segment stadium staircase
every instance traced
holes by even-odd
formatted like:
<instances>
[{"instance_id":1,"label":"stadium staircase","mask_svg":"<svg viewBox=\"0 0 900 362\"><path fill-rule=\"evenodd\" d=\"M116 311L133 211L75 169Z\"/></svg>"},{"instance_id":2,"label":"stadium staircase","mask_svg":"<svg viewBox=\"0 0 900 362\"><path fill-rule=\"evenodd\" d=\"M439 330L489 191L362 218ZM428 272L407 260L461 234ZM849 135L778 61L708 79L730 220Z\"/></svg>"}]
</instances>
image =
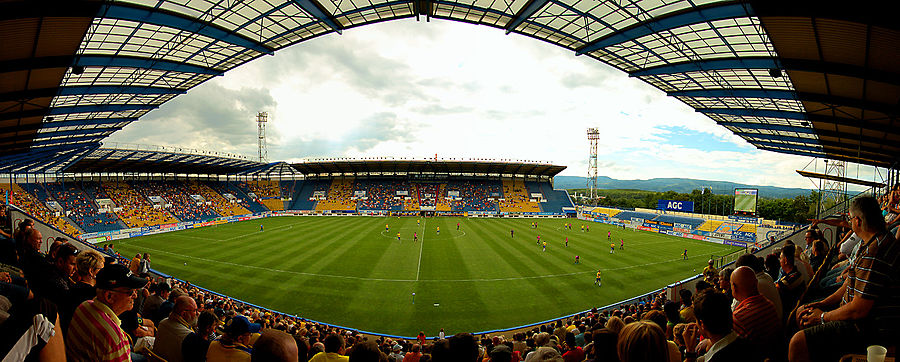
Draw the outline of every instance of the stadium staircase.
<instances>
[{"instance_id":1,"label":"stadium staircase","mask_svg":"<svg viewBox=\"0 0 900 362\"><path fill-rule=\"evenodd\" d=\"M269 210L262 204L252 199L243 189L232 183L225 181L212 181L205 184L223 196L226 194L232 194L238 201L238 203L250 212L255 213L265 212ZM262 197L258 194L255 194L259 197Z\"/></svg>"},{"instance_id":2,"label":"stadium staircase","mask_svg":"<svg viewBox=\"0 0 900 362\"><path fill-rule=\"evenodd\" d=\"M449 200L447 198L448 184L441 183L439 189L436 200L436 211L452 211L452 207Z\"/></svg>"},{"instance_id":3,"label":"stadium staircase","mask_svg":"<svg viewBox=\"0 0 900 362\"><path fill-rule=\"evenodd\" d=\"M316 200L310 200L316 191L327 191L331 181L323 180L307 180L295 186L295 192L290 210L315 210L317 202Z\"/></svg>"},{"instance_id":4,"label":"stadium staircase","mask_svg":"<svg viewBox=\"0 0 900 362\"><path fill-rule=\"evenodd\" d=\"M77 224L80 228L86 232L98 232L118 230L124 228L124 224L120 223L115 213L99 213L98 209L93 199L83 191L74 183L61 183L56 182L43 184L44 187L63 208L68 212L67 216Z\"/></svg>"},{"instance_id":5,"label":"stadium staircase","mask_svg":"<svg viewBox=\"0 0 900 362\"><path fill-rule=\"evenodd\" d=\"M280 211L285 209L285 203L282 199L282 195L290 195L290 192L282 193L284 189L278 181L262 180L256 180L248 182L227 183L230 190L234 190L233 188L240 190L247 200L252 201L262 206L262 211L272 210L273 211ZM250 210L254 212L262 212L256 211L257 207L250 203L248 203ZM251 193L255 194L257 198L255 201L249 194ZM240 197L236 193L235 197Z\"/></svg>"},{"instance_id":6,"label":"stadium staircase","mask_svg":"<svg viewBox=\"0 0 900 362\"><path fill-rule=\"evenodd\" d=\"M296 195L295 191L299 191L303 186L305 181L303 180L291 180L287 181L279 181L279 184L283 201L283 205L282 209L287 210L291 209Z\"/></svg>"},{"instance_id":7,"label":"stadium staircase","mask_svg":"<svg viewBox=\"0 0 900 362\"><path fill-rule=\"evenodd\" d=\"M116 213L128 228L158 225L178 222L178 220L163 208L154 208L152 203L144 196L139 193L126 182L104 182L101 184L107 195L118 205L122 205L121 210Z\"/></svg>"}]
</instances>

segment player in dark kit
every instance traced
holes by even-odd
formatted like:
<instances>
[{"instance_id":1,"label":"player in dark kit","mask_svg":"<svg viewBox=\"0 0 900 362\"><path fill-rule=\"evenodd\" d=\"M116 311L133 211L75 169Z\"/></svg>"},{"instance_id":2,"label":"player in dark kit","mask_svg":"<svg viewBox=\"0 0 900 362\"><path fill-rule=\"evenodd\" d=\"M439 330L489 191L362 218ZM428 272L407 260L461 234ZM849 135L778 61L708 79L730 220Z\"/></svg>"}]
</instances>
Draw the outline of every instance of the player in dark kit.
<instances>
[{"instance_id":1,"label":"player in dark kit","mask_svg":"<svg viewBox=\"0 0 900 362\"><path fill-rule=\"evenodd\" d=\"M511 238L514 238L514 230L512 229L511 228L510 233Z\"/></svg>"},{"instance_id":2,"label":"player in dark kit","mask_svg":"<svg viewBox=\"0 0 900 362\"><path fill-rule=\"evenodd\" d=\"M683 260L687 260L688 258L688 250L686 249L685 248L682 254L683 258Z\"/></svg>"}]
</instances>

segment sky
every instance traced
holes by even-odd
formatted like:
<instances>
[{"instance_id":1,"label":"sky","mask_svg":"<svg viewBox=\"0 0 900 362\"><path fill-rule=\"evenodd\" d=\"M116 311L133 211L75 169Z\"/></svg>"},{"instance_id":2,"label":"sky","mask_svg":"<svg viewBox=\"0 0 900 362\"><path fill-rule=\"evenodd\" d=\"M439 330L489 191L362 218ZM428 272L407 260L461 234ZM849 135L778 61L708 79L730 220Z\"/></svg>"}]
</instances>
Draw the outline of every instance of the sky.
<instances>
[{"instance_id":1,"label":"sky","mask_svg":"<svg viewBox=\"0 0 900 362\"><path fill-rule=\"evenodd\" d=\"M756 185L813 188L817 185L794 170L823 171L823 163L812 158L761 151L688 106L645 83L603 63L544 42L488 27L435 19L429 22L406 19L364 26L306 41L253 61L194 88L109 137L107 141L184 147L257 156L256 112L268 111L267 140L269 161L288 161L340 157L367 157L541 160L568 167L560 175L587 176L589 152L586 128L599 127L598 174L618 179L642 179L669 177L730 181ZM848 165L848 175L873 180L871 167Z\"/></svg>"}]
</instances>

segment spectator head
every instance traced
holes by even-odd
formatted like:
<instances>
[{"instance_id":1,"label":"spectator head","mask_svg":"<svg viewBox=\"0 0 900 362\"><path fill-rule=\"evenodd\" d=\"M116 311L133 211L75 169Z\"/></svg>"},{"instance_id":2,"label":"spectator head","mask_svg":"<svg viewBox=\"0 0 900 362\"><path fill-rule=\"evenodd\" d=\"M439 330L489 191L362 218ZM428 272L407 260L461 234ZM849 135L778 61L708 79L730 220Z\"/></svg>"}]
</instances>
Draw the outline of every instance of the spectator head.
<instances>
[{"instance_id":1,"label":"spectator head","mask_svg":"<svg viewBox=\"0 0 900 362\"><path fill-rule=\"evenodd\" d=\"M607 322L605 326L605 328L613 332L618 334L624 328L625 324L625 323L621 318L617 316L612 316Z\"/></svg>"},{"instance_id":2,"label":"spectator head","mask_svg":"<svg viewBox=\"0 0 900 362\"><path fill-rule=\"evenodd\" d=\"M669 301L664 304L663 310L666 318L668 322L677 323L681 321L679 310L679 305L677 302Z\"/></svg>"},{"instance_id":3,"label":"spectator head","mask_svg":"<svg viewBox=\"0 0 900 362\"><path fill-rule=\"evenodd\" d=\"M533 356L529 355L528 361L539 362L543 362L547 361L552 362L564 362L564 360L557 350L551 347L540 347L532 352Z\"/></svg>"},{"instance_id":4,"label":"spectator head","mask_svg":"<svg viewBox=\"0 0 900 362\"><path fill-rule=\"evenodd\" d=\"M323 342L325 347L325 352L330 353L342 353L344 349L345 345L345 340L340 334L336 333L332 333L325 337Z\"/></svg>"},{"instance_id":5,"label":"spectator head","mask_svg":"<svg viewBox=\"0 0 900 362\"><path fill-rule=\"evenodd\" d=\"M796 247L793 245L785 245L781 250L779 262L782 270L787 271L792 270L794 265L795 249Z\"/></svg>"},{"instance_id":6,"label":"spectator head","mask_svg":"<svg viewBox=\"0 0 900 362\"><path fill-rule=\"evenodd\" d=\"M62 245L67 244L67 239L59 237L57 237L52 241L50 246L48 250L48 255L50 260L55 260L58 250Z\"/></svg>"},{"instance_id":7,"label":"spectator head","mask_svg":"<svg viewBox=\"0 0 900 362\"><path fill-rule=\"evenodd\" d=\"M207 336L213 333L220 322L217 316L213 312L209 311L204 311L197 317L197 329L198 333L202 336Z\"/></svg>"},{"instance_id":8,"label":"spectator head","mask_svg":"<svg viewBox=\"0 0 900 362\"><path fill-rule=\"evenodd\" d=\"M512 362L512 350L508 346L500 344L502 345L495 346L491 351L489 355L491 362Z\"/></svg>"},{"instance_id":9,"label":"spectator head","mask_svg":"<svg viewBox=\"0 0 900 362\"><path fill-rule=\"evenodd\" d=\"M377 344L373 341L361 341L353 345L349 355L349 359L355 362L359 361L364 362L388 362L388 357L379 350Z\"/></svg>"},{"instance_id":10,"label":"spectator head","mask_svg":"<svg viewBox=\"0 0 900 362\"><path fill-rule=\"evenodd\" d=\"M594 356L596 361L618 361L617 349L618 334L606 328L602 328L592 332L592 340L593 342L592 347Z\"/></svg>"},{"instance_id":11,"label":"spectator head","mask_svg":"<svg viewBox=\"0 0 900 362\"><path fill-rule=\"evenodd\" d=\"M533 336L533 339L536 347L540 347L545 346L549 343L550 338L549 334L545 332L541 332Z\"/></svg>"},{"instance_id":12,"label":"spectator head","mask_svg":"<svg viewBox=\"0 0 900 362\"><path fill-rule=\"evenodd\" d=\"M474 336L468 333L459 333L450 338L449 343L450 352L451 356L454 361L476 361L479 354L478 342Z\"/></svg>"},{"instance_id":13,"label":"spectator head","mask_svg":"<svg viewBox=\"0 0 900 362\"><path fill-rule=\"evenodd\" d=\"M282 331L267 328L253 345L251 356L251 362L270 362L293 362L299 360L298 347L296 341L288 334Z\"/></svg>"},{"instance_id":14,"label":"spectator head","mask_svg":"<svg viewBox=\"0 0 900 362\"><path fill-rule=\"evenodd\" d=\"M143 259L148 260L149 260L150 254L148 253L144 253L143 255Z\"/></svg>"},{"instance_id":15,"label":"spectator head","mask_svg":"<svg viewBox=\"0 0 900 362\"><path fill-rule=\"evenodd\" d=\"M664 330L654 323L647 321L638 321L625 326L619 336L617 346L618 359L623 362L654 361L668 361L668 348Z\"/></svg>"},{"instance_id":16,"label":"spectator head","mask_svg":"<svg viewBox=\"0 0 900 362\"><path fill-rule=\"evenodd\" d=\"M759 294L758 289L758 281L753 270L746 266L740 266L730 275L732 295L736 300L741 301L749 297Z\"/></svg>"},{"instance_id":17,"label":"spectator head","mask_svg":"<svg viewBox=\"0 0 900 362\"><path fill-rule=\"evenodd\" d=\"M568 348L572 349L577 346L576 341L575 334L572 332L566 332L565 337L565 343Z\"/></svg>"},{"instance_id":18,"label":"spectator head","mask_svg":"<svg viewBox=\"0 0 900 362\"><path fill-rule=\"evenodd\" d=\"M737 259L736 263L736 267L747 266L751 268L755 272L760 272L764 271L764 267L761 259L756 256L752 254L743 254Z\"/></svg>"},{"instance_id":19,"label":"spectator head","mask_svg":"<svg viewBox=\"0 0 900 362\"><path fill-rule=\"evenodd\" d=\"M724 294L709 290L707 290L694 297L694 313L698 321L701 333L708 338L725 336L731 332L732 328L732 313L729 298Z\"/></svg>"},{"instance_id":20,"label":"spectator head","mask_svg":"<svg viewBox=\"0 0 900 362\"><path fill-rule=\"evenodd\" d=\"M679 292L679 297L680 295L682 305L687 306L691 306L692 304L692 299L693 293L688 289L681 289Z\"/></svg>"},{"instance_id":21,"label":"spectator head","mask_svg":"<svg viewBox=\"0 0 900 362\"><path fill-rule=\"evenodd\" d=\"M883 232L886 228L885 222L881 212L880 207L876 199L870 196L866 196L853 199L850 204L849 211L851 229L858 235L864 234Z\"/></svg>"},{"instance_id":22,"label":"spectator head","mask_svg":"<svg viewBox=\"0 0 900 362\"><path fill-rule=\"evenodd\" d=\"M772 253L767 255L765 259L764 264L766 271L773 272L777 271L780 267L780 257L776 254Z\"/></svg>"},{"instance_id":23,"label":"spectator head","mask_svg":"<svg viewBox=\"0 0 900 362\"><path fill-rule=\"evenodd\" d=\"M42 243L42 236L41 232L36 229L30 227L23 230L22 234L25 245L34 251L40 251Z\"/></svg>"},{"instance_id":24,"label":"spectator head","mask_svg":"<svg viewBox=\"0 0 900 362\"><path fill-rule=\"evenodd\" d=\"M104 257L98 251L91 249L80 251L76 257L76 274L83 280L89 279L90 280L94 280L97 274L104 266Z\"/></svg>"},{"instance_id":25,"label":"spectator head","mask_svg":"<svg viewBox=\"0 0 900 362\"><path fill-rule=\"evenodd\" d=\"M196 325L199 311L196 301L192 297L185 295L175 298L174 306L170 316L177 316L186 322L191 325Z\"/></svg>"},{"instance_id":26,"label":"spectator head","mask_svg":"<svg viewBox=\"0 0 900 362\"><path fill-rule=\"evenodd\" d=\"M719 273L719 288L724 291L725 290L730 290L730 279L733 269L731 268L723 268Z\"/></svg>"},{"instance_id":27,"label":"spectator head","mask_svg":"<svg viewBox=\"0 0 900 362\"><path fill-rule=\"evenodd\" d=\"M167 299L172 289L170 285L164 281L161 281L156 284L155 291L155 293L159 295L162 299Z\"/></svg>"},{"instance_id":28,"label":"spectator head","mask_svg":"<svg viewBox=\"0 0 900 362\"><path fill-rule=\"evenodd\" d=\"M712 285L704 280L699 280L695 285L695 289L698 293L701 291L712 288Z\"/></svg>"},{"instance_id":29,"label":"spectator head","mask_svg":"<svg viewBox=\"0 0 900 362\"><path fill-rule=\"evenodd\" d=\"M237 315L226 322L224 329L225 334L224 334L223 338L231 342L248 345L252 333L258 332L260 328L258 324L251 324L249 320L245 316Z\"/></svg>"},{"instance_id":30,"label":"spectator head","mask_svg":"<svg viewBox=\"0 0 900 362\"><path fill-rule=\"evenodd\" d=\"M673 332L674 342L679 346L684 346L683 332L687 324L681 323L679 323L673 326Z\"/></svg>"},{"instance_id":31,"label":"spectator head","mask_svg":"<svg viewBox=\"0 0 900 362\"><path fill-rule=\"evenodd\" d=\"M52 259L55 268L63 275L70 278L74 273L76 269L76 258L79 251L73 245L67 244L62 244L57 249L56 257Z\"/></svg>"},{"instance_id":32,"label":"spectator head","mask_svg":"<svg viewBox=\"0 0 900 362\"><path fill-rule=\"evenodd\" d=\"M817 240L813 242L812 247L812 254L815 256L822 257L826 255L827 249L825 242L821 240Z\"/></svg>"},{"instance_id":33,"label":"spectator head","mask_svg":"<svg viewBox=\"0 0 900 362\"><path fill-rule=\"evenodd\" d=\"M667 324L667 319L665 315L662 311L658 310L652 310L644 314L643 319L651 321L657 324L661 328L665 331Z\"/></svg>"},{"instance_id":34,"label":"spectator head","mask_svg":"<svg viewBox=\"0 0 900 362\"><path fill-rule=\"evenodd\" d=\"M128 268L122 265L114 264L101 269L98 273L96 279L96 286L97 299L105 304L117 315L133 308L134 299L137 295L136 290L141 288L148 283L147 279L141 278L133 275Z\"/></svg>"}]
</instances>

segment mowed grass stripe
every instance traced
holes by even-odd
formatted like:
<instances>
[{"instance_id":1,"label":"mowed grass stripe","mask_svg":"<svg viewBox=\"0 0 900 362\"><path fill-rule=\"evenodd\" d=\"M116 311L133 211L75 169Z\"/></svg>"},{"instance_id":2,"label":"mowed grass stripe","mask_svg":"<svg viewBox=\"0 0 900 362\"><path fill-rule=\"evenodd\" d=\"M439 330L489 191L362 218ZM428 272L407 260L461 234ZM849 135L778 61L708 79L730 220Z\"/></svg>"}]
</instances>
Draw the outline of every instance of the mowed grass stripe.
<instances>
[{"instance_id":1,"label":"mowed grass stripe","mask_svg":"<svg viewBox=\"0 0 900 362\"><path fill-rule=\"evenodd\" d=\"M530 229L530 219L427 218L417 227L415 218L337 217L288 217L257 220L120 241L116 247L125 255L148 251L154 254L154 268L206 287L254 303L313 319L367 330L412 336L422 329L430 336L443 326L449 333L486 330L531 323L622 300L695 274L692 269L702 268L710 254L722 254L735 248L645 232L631 232L592 222L590 232L580 232L581 220L538 220L539 229ZM610 256L606 231L611 229L617 246L620 235L626 239L626 250ZM605 270L603 288L591 286L597 266ZM534 242L538 232L550 245L545 254ZM678 260L684 247L688 247L691 261ZM419 282L415 282L420 246L422 253ZM410 242L414 230L420 233L421 245ZM582 265L573 265L574 254L582 255ZM565 222L572 222L574 230L562 230ZM385 222L391 225L391 234L383 233ZM564 248L564 236L570 236L570 248ZM516 229L516 238L509 238L509 229ZM211 234L223 241L204 240ZM416 292L416 304L412 304L411 293ZM404 242L395 241L398 230ZM441 226L441 236L435 233L436 226ZM462 232L455 232L458 221ZM261 223L266 231L258 232Z\"/></svg>"}]
</instances>

